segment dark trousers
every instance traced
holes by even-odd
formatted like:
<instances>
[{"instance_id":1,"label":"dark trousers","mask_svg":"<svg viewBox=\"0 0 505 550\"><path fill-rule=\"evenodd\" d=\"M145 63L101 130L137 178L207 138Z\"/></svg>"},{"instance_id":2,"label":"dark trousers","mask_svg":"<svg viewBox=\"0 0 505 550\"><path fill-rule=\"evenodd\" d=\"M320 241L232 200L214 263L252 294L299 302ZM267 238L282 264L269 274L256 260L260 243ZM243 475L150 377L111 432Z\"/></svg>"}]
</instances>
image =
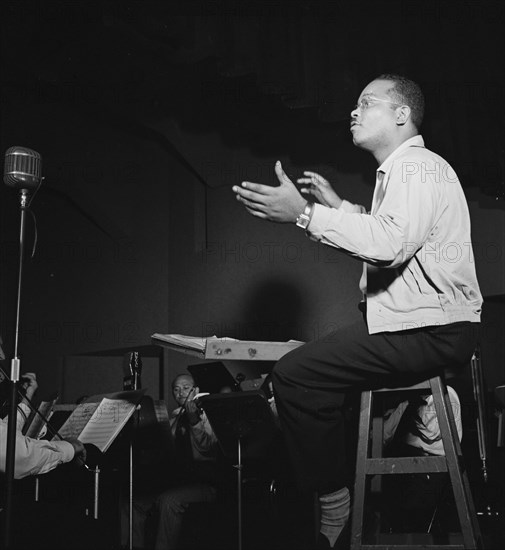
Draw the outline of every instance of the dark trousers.
<instances>
[{"instance_id":1,"label":"dark trousers","mask_svg":"<svg viewBox=\"0 0 505 550\"><path fill-rule=\"evenodd\" d=\"M369 335L365 324L362 320L352 325L336 331L319 340L305 344L282 357L275 365L272 375L277 407L294 473L300 489L324 494L347 485L347 471L345 441L346 428L342 409L346 393L352 390L370 389L398 385L409 385L449 368L460 368L469 362L477 343L479 324L466 322L410 330Z\"/></svg>"}]
</instances>

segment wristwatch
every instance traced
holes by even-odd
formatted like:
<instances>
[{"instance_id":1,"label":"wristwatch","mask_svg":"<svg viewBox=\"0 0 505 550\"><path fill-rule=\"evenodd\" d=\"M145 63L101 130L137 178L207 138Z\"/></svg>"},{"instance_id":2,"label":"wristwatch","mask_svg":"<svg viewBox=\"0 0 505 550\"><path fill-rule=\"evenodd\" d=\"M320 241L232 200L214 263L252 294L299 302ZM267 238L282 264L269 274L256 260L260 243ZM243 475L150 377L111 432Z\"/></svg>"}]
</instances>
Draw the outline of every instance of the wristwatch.
<instances>
[{"instance_id":1,"label":"wristwatch","mask_svg":"<svg viewBox=\"0 0 505 550\"><path fill-rule=\"evenodd\" d=\"M307 229L312 217L314 207L314 203L308 201L303 211L296 220L296 226L300 227L304 229Z\"/></svg>"}]
</instances>

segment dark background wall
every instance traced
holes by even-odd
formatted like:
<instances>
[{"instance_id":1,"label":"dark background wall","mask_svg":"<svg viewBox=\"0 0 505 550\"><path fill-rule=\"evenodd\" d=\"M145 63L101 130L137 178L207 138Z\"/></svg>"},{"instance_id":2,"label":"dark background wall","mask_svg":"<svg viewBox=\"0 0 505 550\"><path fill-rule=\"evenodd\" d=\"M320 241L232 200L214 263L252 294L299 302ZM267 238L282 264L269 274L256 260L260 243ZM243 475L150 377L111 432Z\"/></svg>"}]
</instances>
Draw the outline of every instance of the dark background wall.
<instances>
[{"instance_id":1,"label":"dark background wall","mask_svg":"<svg viewBox=\"0 0 505 550\"><path fill-rule=\"evenodd\" d=\"M447 11L440 3L378 2L354 11L350 4L334 12L311 12L310 3L301 2L290 18L270 5L271 13L233 9L228 13L170 11L164 3L124 3L122 9L110 5L52 2L36 9L18 1L7 5L2 21L4 68L1 137L2 148L21 144L42 153L45 181L32 202L38 237L34 259L29 258L35 232L34 219L28 218L19 346L23 371L37 371L43 392L61 388L67 364L94 371L82 393L122 384L120 364L124 352L148 345L154 332L276 340L314 338L350 321L357 315L359 264L338 251L316 245L294 226L269 224L250 217L236 202L230 187L245 179L275 184L272 166L279 157L289 175L297 179L304 169L315 169L334 183L340 195L369 207L375 168L371 158L351 147L348 132L348 115L362 87L381 71L405 72L423 83L429 107L423 132L429 146L446 157L460 174L472 216L476 265L485 300L482 356L489 388L504 381L503 304L505 286L503 162L503 52L498 49L503 21L501 3L459 2L459 12ZM8 358L13 354L19 217L17 193L1 186L1 293L0 328ZM167 351L163 354L165 391L170 378L192 360ZM158 385L156 359L146 357L149 384ZM84 353L93 359L68 361Z\"/></svg>"}]
</instances>

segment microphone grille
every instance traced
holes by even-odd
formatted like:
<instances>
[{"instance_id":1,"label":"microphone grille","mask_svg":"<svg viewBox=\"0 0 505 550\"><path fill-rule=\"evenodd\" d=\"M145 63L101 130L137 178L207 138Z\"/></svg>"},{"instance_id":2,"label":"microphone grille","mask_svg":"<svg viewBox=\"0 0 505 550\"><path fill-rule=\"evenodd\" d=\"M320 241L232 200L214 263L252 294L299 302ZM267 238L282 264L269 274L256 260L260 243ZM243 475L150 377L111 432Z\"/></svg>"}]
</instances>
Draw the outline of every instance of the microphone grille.
<instances>
[{"instance_id":1,"label":"microphone grille","mask_svg":"<svg viewBox=\"0 0 505 550\"><path fill-rule=\"evenodd\" d=\"M19 146L9 147L5 155L4 178L4 183L8 186L16 188L24 188L28 189L35 188L39 185L41 178L41 171L42 159L40 153L28 148Z\"/></svg>"}]
</instances>

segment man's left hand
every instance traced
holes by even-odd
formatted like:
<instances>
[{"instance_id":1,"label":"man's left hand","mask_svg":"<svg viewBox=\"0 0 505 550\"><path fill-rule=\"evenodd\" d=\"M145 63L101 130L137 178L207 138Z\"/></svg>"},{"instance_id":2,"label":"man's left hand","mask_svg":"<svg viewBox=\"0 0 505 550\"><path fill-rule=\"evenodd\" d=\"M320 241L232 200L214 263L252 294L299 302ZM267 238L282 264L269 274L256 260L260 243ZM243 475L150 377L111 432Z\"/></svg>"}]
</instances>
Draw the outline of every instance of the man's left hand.
<instances>
[{"instance_id":1,"label":"man's left hand","mask_svg":"<svg viewBox=\"0 0 505 550\"><path fill-rule=\"evenodd\" d=\"M237 199L245 205L247 211L254 216L271 221L276 222L285 223L289 222L294 223L298 217L303 211L307 202L298 191L296 187L283 170L280 161L277 161L275 165L275 172L279 181L280 185L276 187L249 182L243 182L241 186L234 186L233 191L237 194Z\"/></svg>"},{"instance_id":2,"label":"man's left hand","mask_svg":"<svg viewBox=\"0 0 505 550\"><path fill-rule=\"evenodd\" d=\"M193 397L198 393L197 390L199 388L194 388L189 395L185 405L186 414L189 422L191 426L196 425L200 420L200 411Z\"/></svg>"},{"instance_id":3,"label":"man's left hand","mask_svg":"<svg viewBox=\"0 0 505 550\"><path fill-rule=\"evenodd\" d=\"M26 398L21 401L23 402L27 402L27 400L32 400L34 394L38 387L38 383L37 382L35 373L28 372L21 376L21 388L24 390Z\"/></svg>"}]
</instances>

